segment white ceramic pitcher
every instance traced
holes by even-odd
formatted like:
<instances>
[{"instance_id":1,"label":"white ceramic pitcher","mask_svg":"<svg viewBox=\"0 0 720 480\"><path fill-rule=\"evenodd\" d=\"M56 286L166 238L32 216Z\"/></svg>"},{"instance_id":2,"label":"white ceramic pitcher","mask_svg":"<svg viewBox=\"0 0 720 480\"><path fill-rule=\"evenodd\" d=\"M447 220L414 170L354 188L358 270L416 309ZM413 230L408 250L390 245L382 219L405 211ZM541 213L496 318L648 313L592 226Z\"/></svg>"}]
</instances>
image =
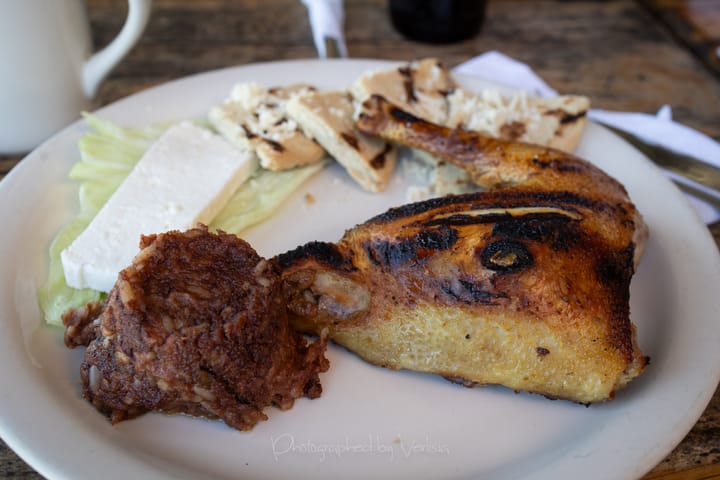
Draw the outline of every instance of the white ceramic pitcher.
<instances>
[{"instance_id":1,"label":"white ceramic pitcher","mask_svg":"<svg viewBox=\"0 0 720 480\"><path fill-rule=\"evenodd\" d=\"M90 29L84 0L0 0L0 154L22 153L31 150L58 130L78 118L81 111L87 108L103 80L139 39L149 18L152 0L128 0L128 16L120 33L107 47L93 55Z\"/></svg>"}]
</instances>

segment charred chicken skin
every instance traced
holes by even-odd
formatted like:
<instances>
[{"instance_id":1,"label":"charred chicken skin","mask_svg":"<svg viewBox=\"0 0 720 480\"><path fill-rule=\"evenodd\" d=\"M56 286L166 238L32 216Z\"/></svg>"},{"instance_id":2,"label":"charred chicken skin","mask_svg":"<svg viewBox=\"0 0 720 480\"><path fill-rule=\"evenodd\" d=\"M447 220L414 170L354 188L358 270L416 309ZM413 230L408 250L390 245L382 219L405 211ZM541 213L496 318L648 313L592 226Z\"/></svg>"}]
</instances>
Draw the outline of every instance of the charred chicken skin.
<instances>
[{"instance_id":1,"label":"charred chicken skin","mask_svg":"<svg viewBox=\"0 0 720 480\"><path fill-rule=\"evenodd\" d=\"M326 370L329 366L324 354L326 340L321 338L308 345L303 336L289 328L276 265L263 259L245 242L234 235L209 233L205 227L142 237L140 252L131 265L120 273L116 284L105 301L66 312L62 318L66 326L65 342L69 347L88 346L80 369L84 396L114 423L151 411L186 414L221 419L230 426L242 430L250 430L259 420L266 420L263 408L273 405L283 409L289 409L297 397L320 397L321 389L318 373Z\"/></svg>"},{"instance_id":2,"label":"charred chicken skin","mask_svg":"<svg viewBox=\"0 0 720 480\"><path fill-rule=\"evenodd\" d=\"M395 208L347 231L338 243L312 242L278 257L292 325L305 332L328 331L330 338L372 363L389 368L435 373L467 385L494 384L583 403L606 401L644 370L648 360L639 349L629 310L629 286L648 231L622 185L590 163L561 151L489 138L471 132L444 128L418 119L376 96L367 101L357 123L359 130L426 151L469 171L477 184L488 191L439 198Z\"/></svg>"}]
</instances>

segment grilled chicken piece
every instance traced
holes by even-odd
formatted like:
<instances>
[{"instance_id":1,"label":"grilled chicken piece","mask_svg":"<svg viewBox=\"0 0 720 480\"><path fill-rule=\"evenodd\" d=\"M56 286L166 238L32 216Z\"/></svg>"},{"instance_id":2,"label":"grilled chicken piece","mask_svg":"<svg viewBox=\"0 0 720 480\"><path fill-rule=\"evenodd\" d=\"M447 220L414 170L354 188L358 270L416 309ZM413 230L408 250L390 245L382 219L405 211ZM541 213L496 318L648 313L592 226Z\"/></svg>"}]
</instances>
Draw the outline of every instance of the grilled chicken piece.
<instances>
[{"instance_id":1,"label":"grilled chicken piece","mask_svg":"<svg viewBox=\"0 0 720 480\"><path fill-rule=\"evenodd\" d=\"M272 404L284 410L290 408L297 397L320 397L321 389L318 373L327 370L324 337L308 345L304 338L289 328L276 266L258 256L248 244L234 235L209 233L206 228L143 237L140 251L131 266L120 272L118 280L106 300L66 312L62 317L66 326L65 343L70 347L88 345L80 371L84 397L114 423L150 411L187 414L221 419L234 428L248 431L259 421L267 418L262 409Z\"/></svg>"},{"instance_id":2,"label":"grilled chicken piece","mask_svg":"<svg viewBox=\"0 0 720 480\"><path fill-rule=\"evenodd\" d=\"M360 130L427 151L468 170L476 181L490 191L434 199L393 209L349 230L337 244L313 242L279 256L292 324L300 330L317 333L327 328L332 339L372 363L391 368L434 373L467 384L494 384L583 403L604 401L642 372L648 360L640 351L629 315L629 285L647 230L621 184L585 161L556 150L490 139L470 132L449 130L418 119L378 98L372 98L357 123Z\"/></svg>"}]
</instances>

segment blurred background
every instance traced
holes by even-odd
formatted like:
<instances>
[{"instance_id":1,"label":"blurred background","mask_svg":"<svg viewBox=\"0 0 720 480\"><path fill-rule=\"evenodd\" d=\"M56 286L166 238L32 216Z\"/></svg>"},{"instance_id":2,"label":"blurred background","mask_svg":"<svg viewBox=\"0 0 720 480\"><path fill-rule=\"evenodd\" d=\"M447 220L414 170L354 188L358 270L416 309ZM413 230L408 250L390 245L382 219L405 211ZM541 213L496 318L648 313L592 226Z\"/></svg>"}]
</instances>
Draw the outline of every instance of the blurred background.
<instances>
[{"instance_id":1,"label":"blurred background","mask_svg":"<svg viewBox=\"0 0 720 480\"><path fill-rule=\"evenodd\" d=\"M563 1L508 0L488 0L485 21L478 36L458 43L434 45L407 40L392 27L386 0L345 0L345 35L350 57L406 60L435 55L451 67L487 50L497 50L528 64L555 89L562 93L580 93L592 97L593 107L654 113L664 103L672 103L675 119L720 140L720 61L714 51L720 44L720 0L633 0ZM306 10L300 0L154 0L152 16L142 38L101 88L97 102L104 104L141 89L192 73L254 62L317 57ZM120 0L89 0L88 4L96 49L104 46L118 33L125 18L125 2Z\"/></svg>"}]
</instances>

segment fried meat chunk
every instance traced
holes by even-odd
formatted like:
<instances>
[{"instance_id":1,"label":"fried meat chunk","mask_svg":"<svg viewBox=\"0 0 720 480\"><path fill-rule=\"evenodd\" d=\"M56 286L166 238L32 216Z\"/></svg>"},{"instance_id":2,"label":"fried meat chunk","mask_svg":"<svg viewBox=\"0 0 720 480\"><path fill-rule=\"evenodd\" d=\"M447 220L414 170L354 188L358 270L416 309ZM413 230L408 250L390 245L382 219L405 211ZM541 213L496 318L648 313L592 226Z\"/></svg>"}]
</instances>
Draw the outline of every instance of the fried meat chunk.
<instances>
[{"instance_id":1,"label":"fried meat chunk","mask_svg":"<svg viewBox=\"0 0 720 480\"><path fill-rule=\"evenodd\" d=\"M240 430L250 430L258 421L268 419L262 409L272 405L284 410L291 408L296 398L321 396L321 387L318 373L328 370L329 364L324 355L326 341L323 337L309 344L303 336L289 328L276 265L262 258L244 241L233 235L208 232L204 226L184 232L172 232L141 237L141 250L131 265L120 273L117 282L105 301L69 311L63 315L66 331L65 342L68 347L88 345L80 370L84 397L114 423L152 411L159 411L222 419L228 425Z\"/></svg>"},{"instance_id":2,"label":"fried meat chunk","mask_svg":"<svg viewBox=\"0 0 720 480\"><path fill-rule=\"evenodd\" d=\"M337 243L313 242L278 256L292 324L301 331L328 331L330 338L375 365L437 374L467 385L493 384L587 404L609 400L644 370L649 359L641 352L630 314L630 284L649 231L623 185L589 162L562 151L519 142L500 140L461 129L450 129L423 120L379 97L369 98L356 124L359 130L414 148L419 148L464 170L483 191L438 198L394 208L349 230Z\"/></svg>"}]
</instances>

